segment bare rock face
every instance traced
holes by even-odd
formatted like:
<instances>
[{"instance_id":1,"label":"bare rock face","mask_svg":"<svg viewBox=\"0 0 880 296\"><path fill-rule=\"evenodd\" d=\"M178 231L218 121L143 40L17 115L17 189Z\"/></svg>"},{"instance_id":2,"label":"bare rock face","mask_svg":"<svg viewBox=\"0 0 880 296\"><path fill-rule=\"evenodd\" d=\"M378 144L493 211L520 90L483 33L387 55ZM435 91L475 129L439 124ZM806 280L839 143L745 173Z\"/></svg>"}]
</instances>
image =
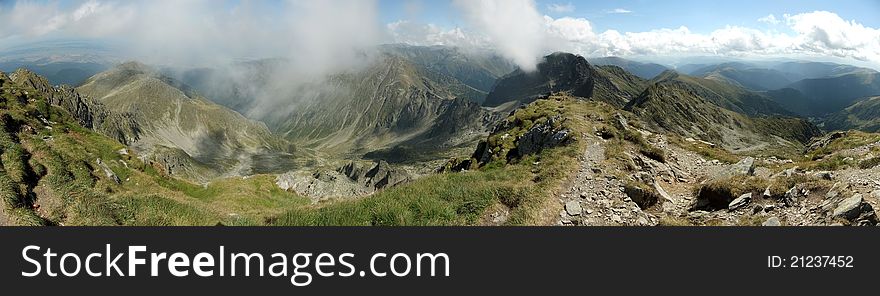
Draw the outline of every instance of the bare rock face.
<instances>
[{"instance_id":1,"label":"bare rock face","mask_svg":"<svg viewBox=\"0 0 880 296\"><path fill-rule=\"evenodd\" d=\"M327 198L344 198L368 195L377 191L406 183L414 178L407 172L393 167L384 161L375 161L371 163L361 163L352 161L334 170L328 169L314 169L289 172L276 177L276 185L283 190L294 191L315 201Z\"/></svg>"},{"instance_id":2,"label":"bare rock face","mask_svg":"<svg viewBox=\"0 0 880 296\"><path fill-rule=\"evenodd\" d=\"M301 195L311 198L314 203L324 198L339 197L349 197L366 195L372 192L369 188L356 183L350 180L339 172L326 170L314 172L304 171L291 172L280 175L276 177L276 185L281 189L295 192Z\"/></svg>"},{"instance_id":3,"label":"bare rock face","mask_svg":"<svg viewBox=\"0 0 880 296\"><path fill-rule=\"evenodd\" d=\"M877 223L877 218L873 208L869 203L865 202L863 196L860 194L854 194L852 197L842 200L832 212L832 216L836 218L841 218L860 225L873 225Z\"/></svg>"},{"instance_id":4,"label":"bare rock face","mask_svg":"<svg viewBox=\"0 0 880 296\"><path fill-rule=\"evenodd\" d=\"M412 177L404 171L392 168L387 162L379 160L374 162L371 167L361 165L353 161L336 170L340 173L346 176L351 180L373 190L377 190L398 185L410 181Z\"/></svg>"},{"instance_id":5,"label":"bare rock face","mask_svg":"<svg viewBox=\"0 0 880 296\"><path fill-rule=\"evenodd\" d=\"M543 123L536 124L527 132L517 140L516 153L518 157L521 157L537 153L544 149L560 146L570 139L570 130L564 129L559 129L553 128L558 121L562 120L560 116L555 116Z\"/></svg>"}]
</instances>

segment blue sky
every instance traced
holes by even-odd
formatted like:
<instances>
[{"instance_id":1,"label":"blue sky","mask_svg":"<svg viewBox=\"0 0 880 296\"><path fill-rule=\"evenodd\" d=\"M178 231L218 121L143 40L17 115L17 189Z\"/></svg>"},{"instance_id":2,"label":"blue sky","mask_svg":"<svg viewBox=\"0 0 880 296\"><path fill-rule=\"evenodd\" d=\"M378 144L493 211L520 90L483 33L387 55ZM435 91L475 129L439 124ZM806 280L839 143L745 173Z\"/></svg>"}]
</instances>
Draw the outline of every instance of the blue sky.
<instances>
[{"instance_id":1,"label":"blue sky","mask_svg":"<svg viewBox=\"0 0 880 296\"><path fill-rule=\"evenodd\" d=\"M611 29L636 32L664 28L674 28L685 26L697 33L706 33L729 25L733 26L756 27L766 25L756 21L760 18L772 14L780 18L785 14L795 14L816 11L833 11L846 20L853 20L871 27L880 27L880 1L874 0L744 0L726 1L692 0L658 1L654 0L572 1L537 0L536 5L540 12L552 17L568 17L586 18L593 23L596 30L603 31ZM450 1L444 0L380 0L381 19L386 23L407 19L416 20L448 27L464 26L464 22ZM574 7L572 11L560 12L551 11L550 5Z\"/></svg>"}]
</instances>

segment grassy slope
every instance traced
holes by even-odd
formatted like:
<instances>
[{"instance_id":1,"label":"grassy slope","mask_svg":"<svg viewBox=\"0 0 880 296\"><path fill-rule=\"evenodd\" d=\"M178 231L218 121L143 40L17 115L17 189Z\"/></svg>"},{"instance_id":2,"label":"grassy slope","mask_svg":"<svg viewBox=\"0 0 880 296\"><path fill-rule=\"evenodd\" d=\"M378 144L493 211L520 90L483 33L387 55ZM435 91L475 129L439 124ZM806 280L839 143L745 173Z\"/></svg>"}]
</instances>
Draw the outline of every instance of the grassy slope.
<instances>
[{"instance_id":1,"label":"grassy slope","mask_svg":"<svg viewBox=\"0 0 880 296\"><path fill-rule=\"evenodd\" d=\"M124 155L117 152L125 147L116 141L80 127L70 115L59 108L47 104L44 97L23 90L3 77L0 105L1 122L0 143L2 163L0 170L0 194L3 198L2 209L10 225L214 225L220 222L228 224L253 223L280 212L279 208L286 208L307 203L307 199L275 189L271 176L256 176L248 179L236 178L217 181L204 187L169 177L149 164L145 164L132 155ZM122 181L118 184L108 178L97 163L100 158Z\"/></svg>"},{"instance_id":2,"label":"grassy slope","mask_svg":"<svg viewBox=\"0 0 880 296\"><path fill-rule=\"evenodd\" d=\"M295 209L268 221L272 225L469 225L480 224L488 209L501 206L511 209L507 225L530 225L546 223L546 216L556 206L551 197L578 167L577 157L584 147L582 142L576 140L569 145L545 150L537 155L529 156L509 164L502 159L496 160L476 170L459 173L449 173L433 175L402 186L393 188L356 200ZM564 127L572 130L575 136L592 130L584 115L610 112L611 107L604 103L584 102L569 98L558 98L547 100L539 100L507 118L507 122L514 122L514 127L502 133L494 134L489 138L490 146L508 150L513 143L503 143L528 130L535 123L557 114L569 119L562 123ZM512 135L503 138L503 134Z\"/></svg>"}]
</instances>

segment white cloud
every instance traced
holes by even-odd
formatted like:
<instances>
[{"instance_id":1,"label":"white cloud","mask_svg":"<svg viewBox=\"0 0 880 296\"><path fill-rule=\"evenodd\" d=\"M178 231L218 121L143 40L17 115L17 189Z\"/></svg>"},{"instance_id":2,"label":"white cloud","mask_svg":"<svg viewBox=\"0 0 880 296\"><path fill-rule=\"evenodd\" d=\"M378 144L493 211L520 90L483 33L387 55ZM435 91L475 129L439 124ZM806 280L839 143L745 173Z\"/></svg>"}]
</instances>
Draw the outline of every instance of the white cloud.
<instances>
[{"instance_id":1,"label":"white cloud","mask_svg":"<svg viewBox=\"0 0 880 296\"><path fill-rule=\"evenodd\" d=\"M548 4L547 6L547 10L554 13L569 13L575 11L576 7L570 2L569 3L563 4L556 3Z\"/></svg>"},{"instance_id":2,"label":"white cloud","mask_svg":"<svg viewBox=\"0 0 880 296\"><path fill-rule=\"evenodd\" d=\"M867 27L854 21L846 21L836 14L825 11L816 11L816 12L784 16L786 22L797 34L795 43L793 47L799 50L840 57L849 57L861 60L880 61L880 29Z\"/></svg>"},{"instance_id":3,"label":"white cloud","mask_svg":"<svg viewBox=\"0 0 880 296\"><path fill-rule=\"evenodd\" d=\"M771 14L770 14L766 16L758 19L757 21L759 22L775 25L779 24L781 21L776 18L775 15Z\"/></svg>"},{"instance_id":4,"label":"white cloud","mask_svg":"<svg viewBox=\"0 0 880 296\"><path fill-rule=\"evenodd\" d=\"M521 67L525 61L532 61L553 51L567 51L589 56L668 56L711 55L745 57L772 57L776 56L827 57L845 58L880 63L880 29L868 27L854 21L847 21L832 12L818 11L793 15L785 15L782 20L769 16L762 18L766 22L776 21L789 27L792 33L782 33L776 30L767 31L739 26L728 26L706 33L695 33L685 26L658 29L640 32L621 32L613 29L597 33L588 19L567 17L557 18L543 16L540 37L543 46L535 46L535 41L516 38L509 39L503 45L509 52L511 48L520 49L504 56L519 59ZM505 53L494 37L472 44L485 44ZM467 35L475 33L464 30L458 38L466 40L480 40ZM506 28L501 21L499 31L517 32L516 28ZM440 41L431 44L446 44ZM486 33L478 29L477 34Z\"/></svg>"},{"instance_id":5,"label":"white cloud","mask_svg":"<svg viewBox=\"0 0 880 296\"><path fill-rule=\"evenodd\" d=\"M468 25L450 29L435 25L404 21L380 25L377 1L343 0L287 0L276 6L257 1L243 1L231 8L209 0L170 1L83 0L63 6L54 1L17 1L10 5L0 7L0 43L20 42L43 38L103 38L120 40L130 44L135 58L153 63L202 65L224 63L239 57L287 57L310 76L346 68L362 59L361 50L377 44L390 41L422 45L445 45L492 49L525 69L533 69L541 56L554 51L568 51L585 55L658 56L714 55L733 56L805 56L845 58L880 63L880 28L872 28L852 20L845 20L833 12L819 11L782 16L768 15L759 19L760 22L779 25L770 31L738 26L728 26L706 33L695 33L685 26L637 32L625 32L611 29L600 33L588 19L566 17L554 18L540 14L533 0L454 0L454 6L460 10Z\"/></svg>"},{"instance_id":6,"label":"white cloud","mask_svg":"<svg viewBox=\"0 0 880 296\"><path fill-rule=\"evenodd\" d=\"M633 12L633 11L622 8L617 8L610 10L606 10L606 13L609 14L628 14Z\"/></svg>"},{"instance_id":7,"label":"white cloud","mask_svg":"<svg viewBox=\"0 0 880 296\"><path fill-rule=\"evenodd\" d=\"M535 70L539 57L546 51L544 19L538 11L533 1L529 0L453 0L454 5L462 11L467 21L479 32L486 35L501 55L511 60L523 69L527 71Z\"/></svg>"},{"instance_id":8,"label":"white cloud","mask_svg":"<svg viewBox=\"0 0 880 296\"><path fill-rule=\"evenodd\" d=\"M424 45L428 46L441 45L465 48L484 48L489 46L489 40L480 34L475 34L464 30L458 27L451 29L445 29L433 24L426 24L416 23L411 21L401 20L386 25L391 42L413 45Z\"/></svg>"}]
</instances>

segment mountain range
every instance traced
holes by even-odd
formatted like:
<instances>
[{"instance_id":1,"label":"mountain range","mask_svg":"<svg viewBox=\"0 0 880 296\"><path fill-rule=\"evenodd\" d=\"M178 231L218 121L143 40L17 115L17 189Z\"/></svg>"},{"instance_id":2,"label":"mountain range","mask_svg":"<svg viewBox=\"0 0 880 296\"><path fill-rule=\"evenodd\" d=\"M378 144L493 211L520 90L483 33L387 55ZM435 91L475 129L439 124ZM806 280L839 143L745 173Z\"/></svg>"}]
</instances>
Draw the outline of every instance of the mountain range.
<instances>
[{"instance_id":1,"label":"mountain range","mask_svg":"<svg viewBox=\"0 0 880 296\"><path fill-rule=\"evenodd\" d=\"M590 223L572 202L589 205L619 224L659 224L658 215L687 215L690 208L727 207L737 189L716 191L717 176L746 167L746 175L753 176L756 157L765 170L777 170L788 164L833 170L835 165L868 166L870 159L822 153L840 142L872 144L873 134L829 131L857 129L875 133L880 125L880 90L873 70L829 63L721 63L671 69L664 66L612 57L596 59L560 52L542 57L536 71L524 71L493 53L464 51L458 48L387 45L376 48L365 65L306 81L291 81L280 75L290 64L282 59L255 60L208 68L185 69L130 62L118 64L90 77L75 87L57 84L25 68L0 77L3 100L2 114L0 190L4 195L0 224L51 225L185 224L337 224L370 225L405 224L546 224L547 212L555 223ZM613 219L611 204L593 203L599 196L640 209ZM572 180L576 187L564 188L562 208L553 208L560 185ZM782 185L748 179L775 193ZM674 196L661 197L660 183L677 190ZM678 196L692 196L694 204L684 207ZM177 213L173 219L156 213L164 209ZM677 200L661 210L659 199ZM604 188L595 192L583 186L590 183ZM809 183L827 193L823 183ZM874 153L876 148L853 147Z\"/></svg>"}]
</instances>

